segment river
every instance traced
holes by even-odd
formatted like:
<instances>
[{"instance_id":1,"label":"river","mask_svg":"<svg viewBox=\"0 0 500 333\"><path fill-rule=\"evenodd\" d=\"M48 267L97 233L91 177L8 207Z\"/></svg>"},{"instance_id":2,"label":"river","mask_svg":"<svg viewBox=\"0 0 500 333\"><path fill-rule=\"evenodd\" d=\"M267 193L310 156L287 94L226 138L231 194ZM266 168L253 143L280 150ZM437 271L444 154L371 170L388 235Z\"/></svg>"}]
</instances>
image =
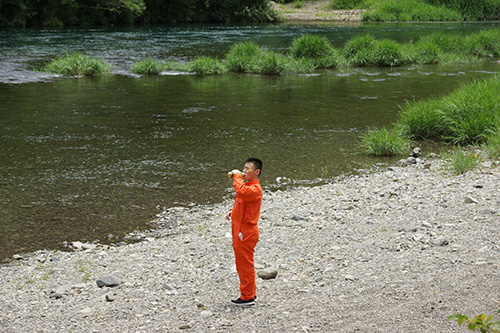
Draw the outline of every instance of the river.
<instances>
[{"instance_id":1,"label":"river","mask_svg":"<svg viewBox=\"0 0 500 333\"><path fill-rule=\"evenodd\" d=\"M86 241L119 242L130 230L151 228L148 222L164 207L217 203L230 195L232 187L225 174L229 170L242 167L245 156L257 156L264 160L262 183L268 191L279 187L277 176L312 184L379 163L390 163L395 160L366 157L359 153L359 136L371 126L389 125L396 121L399 108L405 101L446 94L464 83L499 72L498 59L488 59L478 64L445 66L414 66L402 68L356 68L338 71L332 70L306 75L267 76L230 74L204 77L175 73L153 77L144 77L130 74L129 69L133 62L150 56L162 60L186 61L200 55L223 57L233 43L250 39L267 48L285 51L296 37L309 33L325 36L339 47L354 34L370 32L376 36L405 41L436 31L462 34L499 26L487 22L464 24L368 24L362 23L238 26L208 25L140 28L26 30L0 30L0 260L13 254L47 248L61 248L64 241ZM75 78L60 77L31 70L52 58L74 50L103 58L116 66L113 75Z\"/></svg>"}]
</instances>

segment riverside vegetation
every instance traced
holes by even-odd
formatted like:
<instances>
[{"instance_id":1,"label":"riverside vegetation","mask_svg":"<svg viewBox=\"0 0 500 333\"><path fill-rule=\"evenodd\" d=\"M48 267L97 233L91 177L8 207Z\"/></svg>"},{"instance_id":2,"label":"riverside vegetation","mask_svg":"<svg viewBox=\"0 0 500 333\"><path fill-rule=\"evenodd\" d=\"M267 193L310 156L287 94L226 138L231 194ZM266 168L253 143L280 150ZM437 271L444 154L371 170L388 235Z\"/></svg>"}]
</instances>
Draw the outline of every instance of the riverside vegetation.
<instances>
[{"instance_id":1,"label":"riverside vegetation","mask_svg":"<svg viewBox=\"0 0 500 333\"><path fill-rule=\"evenodd\" d=\"M500 31L491 29L464 36L455 36L442 33L436 33L421 37L418 41L401 44L389 39L378 39L369 34L358 35L349 39L341 49L333 47L326 38L315 35L307 34L293 40L292 44L287 54L265 49L250 41L234 44L226 55L224 59L213 58L202 56L185 63L164 62L152 59L145 59L132 65L131 70L135 74L156 75L166 70L174 70L192 72L201 75L220 74L228 72L243 73L258 73L268 75L279 75L289 73L308 73L320 69L346 69L352 66L380 66L391 67L414 64L463 63L479 62L482 57L496 57L500 55ZM42 70L69 75L74 75L71 69L78 66L69 64L75 62L80 63L84 56L80 54L74 54L59 58L45 66ZM95 75L95 70L89 70L88 74ZM109 69L104 66L104 70Z\"/></svg>"},{"instance_id":2,"label":"riverside vegetation","mask_svg":"<svg viewBox=\"0 0 500 333\"><path fill-rule=\"evenodd\" d=\"M385 128L374 129L363 135L362 146L366 152L376 155L396 155L406 148L407 140L430 140L458 146L456 150L448 155L457 173L462 173L475 167L479 161L477 155L470 151L464 151L459 147L474 146L482 146L490 158L500 157L500 94L500 76L496 75L488 79L474 82L458 89L446 96L418 101L409 102L401 108L399 119L391 130Z\"/></svg>"},{"instance_id":3,"label":"riverside vegetation","mask_svg":"<svg viewBox=\"0 0 500 333\"><path fill-rule=\"evenodd\" d=\"M477 0L473 1L467 0L330 0L330 6L334 9L367 9L362 15L363 21L447 21L496 20L500 18L500 1L494 0Z\"/></svg>"}]
</instances>

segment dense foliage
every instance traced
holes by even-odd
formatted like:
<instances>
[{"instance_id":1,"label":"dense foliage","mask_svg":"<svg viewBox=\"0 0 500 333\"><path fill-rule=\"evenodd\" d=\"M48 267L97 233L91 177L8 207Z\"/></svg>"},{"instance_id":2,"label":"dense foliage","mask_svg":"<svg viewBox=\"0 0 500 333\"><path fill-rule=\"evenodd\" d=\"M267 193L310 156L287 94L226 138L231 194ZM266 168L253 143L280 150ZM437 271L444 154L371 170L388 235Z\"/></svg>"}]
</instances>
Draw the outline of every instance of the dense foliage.
<instances>
[{"instance_id":1,"label":"dense foliage","mask_svg":"<svg viewBox=\"0 0 500 333\"><path fill-rule=\"evenodd\" d=\"M362 2L367 10L363 15L363 20L372 21L450 21L473 20L498 20L500 17L500 0L367 0ZM350 8L351 4L362 0L332 0L330 1L338 7L340 3L346 8Z\"/></svg>"},{"instance_id":2,"label":"dense foliage","mask_svg":"<svg viewBox=\"0 0 500 333\"><path fill-rule=\"evenodd\" d=\"M139 23L172 23L195 22L241 22L245 21L256 22L267 22L279 20L277 14L269 10L269 0L0 0L0 27L51 26L67 26L74 25L85 26Z\"/></svg>"},{"instance_id":3,"label":"dense foliage","mask_svg":"<svg viewBox=\"0 0 500 333\"><path fill-rule=\"evenodd\" d=\"M500 0L423 0L431 5L440 6L444 6L453 10L455 10L461 13L464 19L469 20L496 20L500 18Z\"/></svg>"}]
</instances>

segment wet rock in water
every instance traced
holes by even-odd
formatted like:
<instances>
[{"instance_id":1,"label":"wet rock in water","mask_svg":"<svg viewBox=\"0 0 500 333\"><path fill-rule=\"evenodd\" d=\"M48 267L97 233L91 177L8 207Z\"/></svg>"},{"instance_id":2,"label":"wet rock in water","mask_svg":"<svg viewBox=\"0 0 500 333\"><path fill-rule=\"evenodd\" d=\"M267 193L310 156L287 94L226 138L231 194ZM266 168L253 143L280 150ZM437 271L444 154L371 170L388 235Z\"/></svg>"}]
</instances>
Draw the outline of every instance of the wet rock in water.
<instances>
[{"instance_id":1,"label":"wet rock in water","mask_svg":"<svg viewBox=\"0 0 500 333\"><path fill-rule=\"evenodd\" d=\"M103 287L113 287L117 286L121 284L121 280L117 277L112 275L106 275L108 276L103 276L103 277L97 280L97 285L102 288Z\"/></svg>"},{"instance_id":2,"label":"wet rock in water","mask_svg":"<svg viewBox=\"0 0 500 333\"><path fill-rule=\"evenodd\" d=\"M259 270L257 273L257 275L261 278L265 280L268 279L274 279L278 275L278 271L276 269L272 268L265 268L267 269Z\"/></svg>"}]
</instances>

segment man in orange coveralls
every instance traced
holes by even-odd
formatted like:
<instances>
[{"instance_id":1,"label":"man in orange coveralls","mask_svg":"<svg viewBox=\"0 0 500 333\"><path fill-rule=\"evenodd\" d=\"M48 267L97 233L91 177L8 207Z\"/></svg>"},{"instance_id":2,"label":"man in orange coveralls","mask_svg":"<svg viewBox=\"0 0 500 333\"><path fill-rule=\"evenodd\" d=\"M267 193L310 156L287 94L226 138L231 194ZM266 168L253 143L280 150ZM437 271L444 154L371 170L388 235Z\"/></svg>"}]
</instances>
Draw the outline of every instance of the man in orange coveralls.
<instances>
[{"instance_id":1,"label":"man in orange coveralls","mask_svg":"<svg viewBox=\"0 0 500 333\"><path fill-rule=\"evenodd\" d=\"M233 207L226 215L226 220L231 220L232 228L232 235L236 266L240 281L240 297L236 300L231 301L232 304L240 306L247 306L255 304L256 294L256 288L254 262L254 250L259 238L259 230L257 225L260 213L262 198L262 190L259 179L262 168L262 160L255 158L248 158L245 162L243 173L238 170L233 170L233 186L236 192L235 202Z\"/></svg>"}]
</instances>

